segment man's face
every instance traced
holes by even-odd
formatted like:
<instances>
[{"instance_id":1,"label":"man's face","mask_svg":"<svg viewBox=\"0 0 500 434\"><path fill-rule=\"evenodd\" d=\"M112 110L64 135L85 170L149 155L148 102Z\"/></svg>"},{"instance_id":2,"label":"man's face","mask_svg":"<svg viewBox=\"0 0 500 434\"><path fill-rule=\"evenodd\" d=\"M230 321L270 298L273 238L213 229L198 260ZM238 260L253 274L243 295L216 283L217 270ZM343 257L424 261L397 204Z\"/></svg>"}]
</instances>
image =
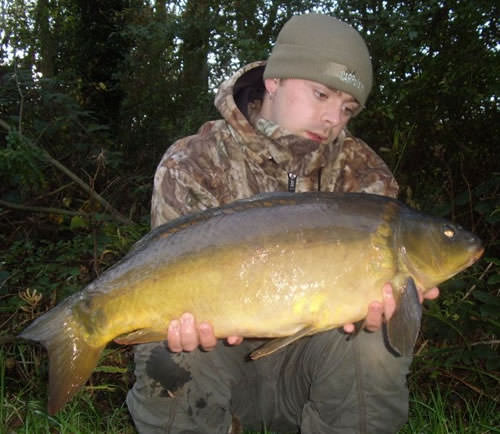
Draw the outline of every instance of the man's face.
<instances>
[{"instance_id":1,"label":"man's face","mask_svg":"<svg viewBox=\"0 0 500 434\"><path fill-rule=\"evenodd\" d=\"M327 142L335 140L351 118L354 112L359 108L359 104L350 94L330 88L322 84L312 81L300 79L265 79L266 90L271 96L269 103L264 105L261 115L265 118L274 122L294 134L319 142Z\"/></svg>"}]
</instances>

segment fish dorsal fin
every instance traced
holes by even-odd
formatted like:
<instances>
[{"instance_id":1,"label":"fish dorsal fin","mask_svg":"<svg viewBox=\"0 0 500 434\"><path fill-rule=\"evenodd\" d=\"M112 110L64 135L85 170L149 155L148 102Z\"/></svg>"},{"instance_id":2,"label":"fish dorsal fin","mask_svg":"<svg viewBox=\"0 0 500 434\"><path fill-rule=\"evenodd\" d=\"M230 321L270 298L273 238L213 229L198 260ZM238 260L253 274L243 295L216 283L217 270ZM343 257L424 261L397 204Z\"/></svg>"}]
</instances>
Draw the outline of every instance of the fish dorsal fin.
<instances>
[{"instance_id":1,"label":"fish dorsal fin","mask_svg":"<svg viewBox=\"0 0 500 434\"><path fill-rule=\"evenodd\" d=\"M119 336L113 339L116 343L123 345L130 345L143 343L156 342L166 340L167 336L167 330L162 330L147 328L144 329L136 330L130 333Z\"/></svg>"},{"instance_id":2,"label":"fish dorsal fin","mask_svg":"<svg viewBox=\"0 0 500 434\"><path fill-rule=\"evenodd\" d=\"M420 328L422 312L422 306L420 302L417 289L413 278L409 277L406 282L405 286L401 292L399 303L393 315L389 321L384 327L384 337L388 346L391 351L400 356L411 356L413 352Z\"/></svg>"},{"instance_id":3,"label":"fish dorsal fin","mask_svg":"<svg viewBox=\"0 0 500 434\"><path fill-rule=\"evenodd\" d=\"M316 330L313 326L308 326L303 328L296 333L292 335L281 338L274 339L266 343L254 351L249 355L250 359L255 360L266 356L271 354L297 340L312 333Z\"/></svg>"}]
</instances>

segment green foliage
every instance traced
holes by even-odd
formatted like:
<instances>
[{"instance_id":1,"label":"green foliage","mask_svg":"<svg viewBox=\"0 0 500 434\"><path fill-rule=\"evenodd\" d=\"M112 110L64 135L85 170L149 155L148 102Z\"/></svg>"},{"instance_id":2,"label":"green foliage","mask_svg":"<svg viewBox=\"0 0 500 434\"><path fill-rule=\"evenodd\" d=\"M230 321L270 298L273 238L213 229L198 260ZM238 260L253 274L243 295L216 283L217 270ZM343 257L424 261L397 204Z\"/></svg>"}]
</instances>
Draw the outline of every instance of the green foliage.
<instances>
[{"instance_id":1,"label":"green foliage","mask_svg":"<svg viewBox=\"0 0 500 434\"><path fill-rule=\"evenodd\" d=\"M19 191L21 194L29 192L40 192L46 185L46 181L36 150L31 147L26 145L22 137L15 130L10 130L5 138L5 147L0 148L0 182L2 186L10 191L15 190Z\"/></svg>"},{"instance_id":2,"label":"green foliage","mask_svg":"<svg viewBox=\"0 0 500 434\"><path fill-rule=\"evenodd\" d=\"M398 180L405 188L409 186L417 197L425 198L434 188L442 188L443 197L440 201L449 201L460 191L483 180L485 174L498 169L495 151L498 147L498 79L500 71L498 39L495 35L497 24L495 6L490 2L472 2L465 0L455 0L450 2L431 1L427 2L340 2L338 10L341 17L354 21L365 35L373 57L377 85L373 90L365 113L355 120L354 130L376 149L380 149L391 167L396 170Z\"/></svg>"},{"instance_id":3,"label":"green foliage","mask_svg":"<svg viewBox=\"0 0 500 434\"><path fill-rule=\"evenodd\" d=\"M481 398L477 400L471 400L451 388L443 390L435 387L426 387L410 398L410 417L409 421L399 434L422 433L444 434L487 433L493 433L498 432L500 425L498 406L494 401Z\"/></svg>"},{"instance_id":4,"label":"green foliage","mask_svg":"<svg viewBox=\"0 0 500 434\"><path fill-rule=\"evenodd\" d=\"M4 349L0 349L0 433L45 433L54 432L71 434L76 433L134 433L135 431L123 401L110 399L111 393L117 389L114 384L101 384L100 390L88 386L85 391L81 392L60 412L55 416L49 416L46 411L46 391L41 382L38 372L29 365L29 359L33 356L26 353L27 349ZM26 376L22 382L13 383L14 376L9 374L14 371L23 372ZM20 357L23 350L25 357ZM42 372L42 376L46 376L46 372ZM105 394L99 391L105 389Z\"/></svg>"},{"instance_id":5,"label":"green foliage","mask_svg":"<svg viewBox=\"0 0 500 434\"><path fill-rule=\"evenodd\" d=\"M55 303L78 290L125 254L134 242L147 232L147 226L118 227L115 223L105 222L98 227L84 228L76 228L70 238L68 231L60 231L61 235L66 235L67 239L52 240L42 239L37 240L23 239L13 242L8 250L3 253L0 268L2 282L0 282L0 295L6 299L0 310L5 313L13 313L25 307L32 316L25 319L28 321L41 310L52 307ZM41 298L30 304L29 300L35 292ZM23 326L18 323L16 327Z\"/></svg>"},{"instance_id":6,"label":"green foliage","mask_svg":"<svg viewBox=\"0 0 500 434\"><path fill-rule=\"evenodd\" d=\"M500 175L496 173L481 184L455 196L451 202L432 204L432 197L424 204L435 214L453 217L482 236L485 248L484 257L476 264L455 278L441 285L441 295L437 300L427 303L424 312L424 317L414 370L415 383L419 389L425 386L433 389L436 382L447 386L465 400L470 399L472 403L478 395L496 404L500 387L500 354L498 350L500 343L500 260L498 214L500 203ZM488 425L483 419L484 428ZM462 426L458 432L464 432Z\"/></svg>"},{"instance_id":7,"label":"green foliage","mask_svg":"<svg viewBox=\"0 0 500 434\"><path fill-rule=\"evenodd\" d=\"M19 433L38 432L107 432L112 433L133 432L133 426L123 403L123 396L131 384L128 349L123 347L118 348L111 346L105 350L93 377L95 384L86 386L64 410L53 417L46 415L46 380L48 373L46 352L39 346L16 342L12 337L36 317L55 305L60 300L82 288L99 273L122 257L136 240L143 236L148 229L148 225L119 226L106 220L100 220L96 214L94 220L81 227L71 228L71 218L59 222L62 227L58 232L60 239L52 240L26 237L12 242L8 249L3 250L0 266L0 321L2 328L0 335L0 432L9 432L13 429Z\"/></svg>"}]
</instances>

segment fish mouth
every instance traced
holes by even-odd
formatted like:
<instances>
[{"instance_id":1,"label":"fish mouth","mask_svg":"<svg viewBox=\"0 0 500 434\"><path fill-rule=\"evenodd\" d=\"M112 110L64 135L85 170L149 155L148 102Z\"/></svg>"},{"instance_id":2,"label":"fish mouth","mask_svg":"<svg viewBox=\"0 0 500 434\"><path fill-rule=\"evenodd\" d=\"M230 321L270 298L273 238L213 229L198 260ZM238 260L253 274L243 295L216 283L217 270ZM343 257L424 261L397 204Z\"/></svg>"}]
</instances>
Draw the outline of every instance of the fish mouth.
<instances>
[{"instance_id":1,"label":"fish mouth","mask_svg":"<svg viewBox=\"0 0 500 434\"><path fill-rule=\"evenodd\" d=\"M483 254L485 250L484 246L483 248L482 246L471 258L468 265L469 266L473 264L480 259Z\"/></svg>"},{"instance_id":2,"label":"fish mouth","mask_svg":"<svg viewBox=\"0 0 500 434\"><path fill-rule=\"evenodd\" d=\"M480 247L477 251L473 253L468 261L464 263L462 267L454 273L447 277L446 280L454 276L475 263L480 259L483 254L485 250L485 248L484 247Z\"/></svg>"}]
</instances>

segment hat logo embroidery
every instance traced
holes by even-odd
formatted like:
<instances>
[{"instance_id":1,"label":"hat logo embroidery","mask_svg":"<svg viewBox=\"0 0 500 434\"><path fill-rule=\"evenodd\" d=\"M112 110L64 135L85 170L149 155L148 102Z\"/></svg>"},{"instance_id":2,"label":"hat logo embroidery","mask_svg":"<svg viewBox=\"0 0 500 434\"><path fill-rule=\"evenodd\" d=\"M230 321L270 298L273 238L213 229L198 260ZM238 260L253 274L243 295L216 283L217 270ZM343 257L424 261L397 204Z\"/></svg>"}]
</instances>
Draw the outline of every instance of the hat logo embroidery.
<instances>
[{"instance_id":1,"label":"hat logo embroidery","mask_svg":"<svg viewBox=\"0 0 500 434\"><path fill-rule=\"evenodd\" d=\"M339 79L344 82L349 84L356 88L360 89L364 89L364 85L359 79L355 71L346 70L339 72Z\"/></svg>"}]
</instances>

